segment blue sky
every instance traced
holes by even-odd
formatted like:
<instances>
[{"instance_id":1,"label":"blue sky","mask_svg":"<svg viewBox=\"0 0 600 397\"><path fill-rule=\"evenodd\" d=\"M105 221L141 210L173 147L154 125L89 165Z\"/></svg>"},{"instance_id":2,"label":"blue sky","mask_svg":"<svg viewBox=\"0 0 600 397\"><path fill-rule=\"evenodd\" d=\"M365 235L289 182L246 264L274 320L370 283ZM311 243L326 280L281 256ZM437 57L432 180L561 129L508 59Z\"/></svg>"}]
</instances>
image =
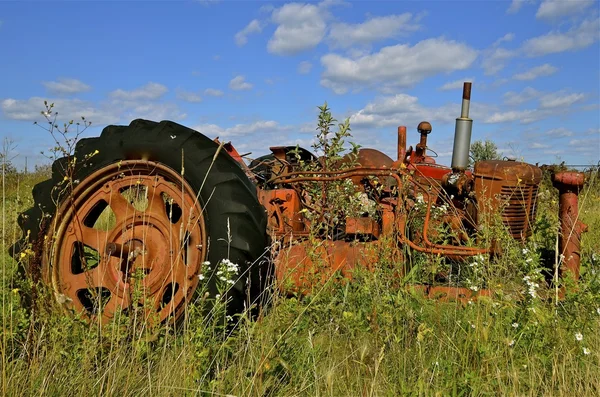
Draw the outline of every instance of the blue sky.
<instances>
[{"instance_id":1,"label":"blue sky","mask_svg":"<svg viewBox=\"0 0 600 397\"><path fill-rule=\"evenodd\" d=\"M31 123L41 120L44 99L54 103L62 121L83 116L94 123L84 136L96 136L107 124L127 124L135 118L176 121L210 136L232 141L240 152L252 152L251 158L267 153L270 145L299 144L309 148L315 133L317 106L327 101L337 119L349 117L355 141L366 147L373 147L395 156L396 126L407 125L410 145L418 142L416 125L424 119L434 124L428 145L440 155L438 162L449 165L455 117L459 116L462 81L473 81L471 116L474 120L472 140L492 138L504 154L535 163L595 164L600 160L600 4L598 0L416 1L338 1L307 2L206 0L202 1L126 1L0 2L0 136L10 138L15 146L11 153L17 165L45 162L40 153L53 145L49 134Z\"/></svg>"}]
</instances>

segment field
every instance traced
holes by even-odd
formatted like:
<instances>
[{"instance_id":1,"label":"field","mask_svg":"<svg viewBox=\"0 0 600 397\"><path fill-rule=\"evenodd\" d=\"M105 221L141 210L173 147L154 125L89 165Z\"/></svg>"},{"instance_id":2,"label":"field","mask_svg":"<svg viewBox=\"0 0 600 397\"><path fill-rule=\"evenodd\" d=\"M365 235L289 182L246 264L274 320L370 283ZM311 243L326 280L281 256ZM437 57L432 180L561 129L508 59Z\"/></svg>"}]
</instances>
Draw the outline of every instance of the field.
<instances>
[{"instance_id":1,"label":"field","mask_svg":"<svg viewBox=\"0 0 600 397\"><path fill-rule=\"evenodd\" d=\"M590 183L580 196L580 216L589 227L582 240L582 277L577 288L560 301L544 287L542 253L556 245L557 221L557 193L545 179L540 189L540 205L533 238L525 247L505 237L502 230L491 228L490 232L505 243L505 255L495 261L480 257L470 264L479 278L469 280L476 289L484 279L498 294L463 305L430 301L401 286L406 280L397 280L390 268L382 265L373 272L359 273L352 284L328 283L307 298L270 295L266 311L256 319L244 314L234 318L226 317L225 302L216 302L208 315L202 314L207 300L214 298L200 293L196 304L188 309L184 323L176 327L152 327L134 315L120 318L103 328L66 314L48 291L41 290L33 306L34 317L20 302L21 290L28 288L28 280L19 275L16 264L7 254L9 246L20 237L15 216L32 205L31 190L34 184L48 177L49 168L43 167L27 174L5 169L2 187L2 287L1 395L220 395L249 396L281 395L290 396L505 395L600 395L600 190L597 171L590 174ZM426 279L440 258L416 258L411 277Z\"/></svg>"}]
</instances>

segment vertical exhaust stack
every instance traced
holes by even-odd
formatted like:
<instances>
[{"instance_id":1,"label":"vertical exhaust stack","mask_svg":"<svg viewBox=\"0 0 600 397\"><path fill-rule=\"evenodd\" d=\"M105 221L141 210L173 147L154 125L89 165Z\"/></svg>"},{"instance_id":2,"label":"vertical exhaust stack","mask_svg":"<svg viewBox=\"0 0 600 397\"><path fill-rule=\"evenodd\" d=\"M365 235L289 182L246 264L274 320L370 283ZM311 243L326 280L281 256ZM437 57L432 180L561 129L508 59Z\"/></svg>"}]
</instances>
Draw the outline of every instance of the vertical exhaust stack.
<instances>
[{"instance_id":1,"label":"vertical exhaust stack","mask_svg":"<svg viewBox=\"0 0 600 397\"><path fill-rule=\"evenodd\" d=\"M471 92L471 82L465 82L463 88L463 95L461 113L461 117L456 119L454 142L452 160L451 166L454 172L462 172L466 170L469 164L469 155L473 120L469 118L469 112Z\"/></svg>"}]
</instances>

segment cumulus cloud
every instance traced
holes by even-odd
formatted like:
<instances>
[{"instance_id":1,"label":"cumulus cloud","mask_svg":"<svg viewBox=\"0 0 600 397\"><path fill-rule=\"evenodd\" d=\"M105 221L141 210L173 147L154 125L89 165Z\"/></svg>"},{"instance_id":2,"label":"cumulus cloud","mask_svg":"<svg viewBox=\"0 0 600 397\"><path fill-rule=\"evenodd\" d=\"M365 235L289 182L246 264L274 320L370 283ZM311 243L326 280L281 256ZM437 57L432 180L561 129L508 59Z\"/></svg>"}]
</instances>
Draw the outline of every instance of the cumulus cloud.
<instances>
[{"instance_id":1,"label":"cumulus cloud","mask_svg":"<svg viewBox=\"0 0 600 397\"><path fill-rule=\"evenodd\" d=\"M393 96L380 97L369 103L362 109L354 113L350 117L350 124L358 129L363 128L392 127L400 125L405 125L411 128L416 127L420 121L426 120L443 124L451 124L455 122L456 117L460 115L460 103L450 103L437 107L428 107L420 103L417 97L406 94L398 94ZM477 103L472 103L470 115L475 119L481 119L488 113L494 109L485 104Z\"/></svg>"},{"instance_id":2,"label":"cumulus cloud","mask_svg":"<svg viewBox=\"0 0 600 397\"><path fill-rule=\"evenodd\" d=\"M238 75L231 80L229 84L229 88L236 91L248 90L252 89L253 86L254 85L245 81L245 77L242 75Z\"/></svg>"},{"instance_id":3,"label":"cumulus cloud","mask_svg":"<svg viewBox=\"0 0 600 397\"><path fill-rule=\"evenodd\" d=\"M517 106L522 104L533 100L539 98L542 94L541 92L531 87L526 87L520 92L509 91L504 94L504 103L511 106Z\"/></svg>"},{"instance_id":4,"label":"cumulus cloud","mask_svg":"<svg viewBox=\"0 0 600 397\"><path fill-rule=\"evenodd\" d=\"M512 0L512 1L509 7L506 12L509 14L514 14L518 12L522 7L525 4L530 4L534 3L534 0Z\"/></svg>"},{"instance_id":5,"label":"cumulus cloud","mask_svg":"<svg viewBox=\"0 0 600 397\"><path fill-rule=\"evenodd\" d=\"M395 37L401 34L406 33L413 32L422 28L418 23L420 17L414 17L410 12L397 15L390 15L378 17L373 17L362 23L355 24L341 23L337 23L333 24L329 33L328 38L331 43L332 47L348 48L354 45L365 45L382 40Z\"/></svg>"},{"instance_id":6,"label":"cumulus cloud","mask_svg":"<svg viewBox=\"0 0 600 397\"><path fill-rule=\"evenodd\" d=\"M548 130L544 132L543 131L543 135L550 137L557 138L565 137L569 137L573 135L572 131L563 127L558 127L560 128L556 128Z\"/></svg>"},{"instance_id":7,"label":"cumulus cloud","mask_svg":"<svg viewBox=\"0 0 600 397\"><path fill-rule=\"evenodd\" d=\"M544 95L540 98L540 108L567 108L571 106L584 100L586 96L582 93L576 93L568 94L564 91L556 92Z\"/></svg>"},{"instance_id":8,"label":"cumulus cloud","mask_svg":"<svg viewBox=\"0 0 600 397\"><path fill-rule=\"evenodd\" d=\"M254 19L245 27L240 31L236 33L235 37L235 41L238 46L243 46L247 43L248 39L248 35L255 33L260 33L263 29L262 25L258 19Z\"/></svg>"},{"instance_id":9,"label":"cumulus cloud","mask_svg":"<svg viewBox=\"0 0 600 397\"><path fill-rule=\"evenodd\" d=\"M201 124L192 128L207 136L214 137L227 138L243 136L263 132L271 132L288 130L291 127L281 126L278 122L271 120L265 120L261 121L245 124L237 124L228 128L224 128L215 124Z\"/></svg>"},{"instance_id":10,"label":"cumulus cloud","mask_svg":"<svg viewBox=\"0 0 600 397\"><path fill-rule=\"evenodd\" d=\"M77 99L31 97L27 99L6 98L0 102L0 108L4 116L9 119L27 121L42 121L40 111L44 109L44 100L55 104L54 108L58 113L58 120L63 121L73 120L77 121L84 117L95 125L122 123L128 123L135 118L141 118L159 121L164 119L179 120L186 118L186 114L180 110L176 104L172 103L158 102L148 98L148 95L118 95L97 103Z\"/></svg>"},{"instance_id":11,"label":"cumulus cloud","mask_svg":"<svg viewBox=\"0 0 600 397\"><path fill-rule=\"evenodd\" d=\"M515 39L515 34L513 33L508 33L498 39L494 42L493 46L497 46L502 43L505 42L510 42Z\"/></svg>"},{"instance_id":12,"label":"cumulus cloud","mask_svg":"<svg viewBox=\"0 0 600 397\"><path fill-rule=\"evenodd\" d=\"M312 68L312 63L311 63L307 61L302 61L298 66L298 73L301 74L309 74Z\"/></svg>"},{"instance_id":13,"label":"cumulus cloud","mask_svg":"<svg viewBox=\"0 0 600 397\"><path fill-rule=\"evenodd\" d=\"M565 32L553 31L546 34L526 40L522 47L524 54L530 57L542 56L548 54L579 50L588 47L600 39L600 18L587 19Z\"/></svg>"},{"instance_id":14,"label":"cumulus cloud","mask_svg":"<svg viewBox=\"0 0 600 397\"><path fill-rule=\"evenodd\" d=\"M445 91L454 90L463 88L464 82L474 82L474 78L472 77L465 77L465 78L445 83L441 88L440 86L440 90Z\"/></svg>"},{"instance_id":15,"label":"cumulus cloud","mask_svg":"<svg viewBox=\"0 0 600 397\"><path fill-rule=\"evenodd\" d=\"M279 8L273 10L272 15L272 21L278 25L273 35L270 39L267 46L269 52L280 55L293 55L315 47L322 41L325 36L327 26L325 21L326 11L324 8L317 5L296 3L288 3Z\"/></svg>"},{"instance_id":16,"label":"cumulus cloud","mask_svg":"<svg viewBox=\"0 0 600 397\"><path fill-rule=\"evenodd\" d=\"M514 106L518 106L526 102L537 100L537 106L532 109L499 110L492 113L483 119L484 123L520 122L522 124L526 124L538 121L559 115L564 115L573 111L573 105L580 103L587 97L582 93L570 93L565 90L561 90L553 92L544 92L536 90L530 87L527 87L519 93L515 92L507 92L504 96L504 101L507 105Z\"/></svg>"},{"instance_id":17,"label":"cumulus cloud","mask_svg":"<svg viewBox=\"0 0 600 397\"><path fill-rule=\"evenodd\" d=\"M181 90L177 90L176 96L177 98L186 102L194 103L198 103L202 101L202 99L200 95L194 92L192 92Z\"/></svg>"},{"instance_id":18,"label":"cumulus cloud","mask_svg":"<svg viewBox=\"0 0 600 397\"><path fill-rule=\"evenodd\" d=\"M123 109L121 113L121 120L125 120L127 122L139 118L156 121L167 120L173 120L178 121L186 118L187 114L181 111L177 105L172 103L145 102L143 103L139 103L133 104Z\"/></svg>"},{"instance_id":19,"label":"cumulus cloud","mask_svg":"<svg viewBox=\"0 0 600 397\"><path fill-rule=\"evenodd\" d=\"M539 77L553 75L559 69L547 63L546 64L534 67L522 73L514 74L513 78L517 80L525 81L529 80L533 80Z\"/></svg>"},{"instance_id":20,"label":"cumulus cloud","mask_svg":"<svg viewBox=\"0 0 600 397\"><path fill-rule=\"evenodd\" d=\"M553 92L545 92L539 91L531 87L527 87L520 92L515 92L511 91L504 94L504 102L508 105L513 106L517 106L530 101L535 100L539 100L539 107L543 109L558 108L568 108L575 104L583 101L587 96L583 93L570 93L566 90L561 90Z\"/></svg>"},{"instance_id":21,"label":"cumulus cloud","mask_svg":"<svg viewBox=\"0 0 600 397\"><path fill-rule=\"evenodd\" d=\"M43 120L40 113L44 108L44 101L48 99L48 103L55 103L54 109L59 113L59 120L81 120L82 116L96 124L105 124L112 123L119 120L119 114L117 109L103 108L95 105L90 102L77 99L62 99L60 98L50 99L38 97L33 97L24 100L8 98L1 101L0 106L4 115L7 119L26 121L30 122Z\"/></svg>"},{"instance_id":22,"label":"cumulus cloud","mask_svg":"<svg viewBox=\"0 0 600 397\"><path fill-rule=\"evenodd\" d=\"M574 14L578 14L583 12L591 5L598 1L596 0L543 0L536 13L536 18L544 20L553 20Z\"/></svg>"},{"instance_id":23,"label":"cumulus cloud","mask_svg":"<svg viewBox=\"0 0 600 397\"><path fill-rule=\"evenodd\" d=\"M55 94L73 94L85 92L92 90L90 86L84 83L79 80L70 78L59 78L58 81L46 81L42 83L50 93Z\"/></svg>"},{"instance_id":24,"label":"cumulus cloud","mask_svg":"<svg viewBox=\"0 0 600 397\"><path fill-rule=\"evenodd\" d=\"M433 38L419 42L412 47L406 44L384 47L378 52L353 59L332 53L324 55L321 60L324 70L321 80L321 85L341 94L354 87L360 88L377 86L381 89L389 91L398 87L407 87L419 82L428 77L438 74L467 69L477 57L477 51L465 44L443 38Z\"/></svg>"},{"instance_id":25,"label":"cumulus cloud","mask_svg":"<svg viewBox=\"0 0 600 397\"><path fill-rule=\"evenodd\" d=\"M482 66L486 75L493 75L504 69L504 68L509 60L517 56L517 52L512 50L507 49L498 47L499 48L492 48L484 51L482 59Z\"/></svg>"},{"instance_id":26,"label":"cumulus cloud","mask_svg":"<svg viewBox=\"0 0 600 397\"><path fill-rule=\"evenodd\" d=\"M216 97L220 97L224 95L224 92L220 90L211 88L208 88L204 90L204 95Z\"/></svg>"},{"instance_id":27,"label":"cumulus cloud","mask_svg":"<svg viewBox=\"0 0 600 397\"><path fill-rule=\"evenodd\" d=\"M130 91L119 89L112 91L109 95L110 97L115 99L127 101L150 100L154 100L159 98L165 94L168 90L167 87L161 84L153 82L150 82L145 85L139 88Z\"/></svg>"}]
</instances>

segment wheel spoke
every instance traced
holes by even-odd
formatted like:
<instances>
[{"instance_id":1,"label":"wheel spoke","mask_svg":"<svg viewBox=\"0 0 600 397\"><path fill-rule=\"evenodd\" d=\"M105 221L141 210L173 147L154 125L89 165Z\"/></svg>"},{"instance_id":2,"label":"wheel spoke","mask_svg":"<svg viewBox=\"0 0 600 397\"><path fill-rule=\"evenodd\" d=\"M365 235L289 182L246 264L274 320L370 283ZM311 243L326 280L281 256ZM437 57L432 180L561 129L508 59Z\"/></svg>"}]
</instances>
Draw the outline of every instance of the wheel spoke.
<instances>
[{"instance_id":1,"label":"wheel spoke","mask_svg":"<svg viewBox=\"0 0 600 397\"><path fill-rule=\"evenodd\" d=\"M78 290L87 289L93 289L102 287L105 285L104 280L109 276L106 271L106 268L99 263L98 266L94 268L75 275L70 275L69 280L70 285L68 289L72 294L76 294Z\"/></svg>"},{"instance_id":2,"label":"wheel spoke","mask_svg":"<svg viewBox=\"0 0 600 397\"><path fill-rule=\"evenodd\" d=\"M166 206L162 196L163 191L160 187L160 185L156 185L152 186L149 183L147 186L147 194L148 206L147 211L151 213L155 216L165 219L169 219L166 212Z\"/></svg>"},{"instance_id":3,"label":"wheel spoke","mask_svg":"<svg viewBox=\"0 0 600 397\"><path fill-rule=\"evenodd\" d=\"M122 222L129 216L133 215L136 211L135 207L117 190L113 190L109 197L109 205L113 211L118 222Z\"/></svg>"},{"instance_id":4,"label":"wheel spoke","mask_svg":"<svg viewBox=\"0 0 600 397\"><path fill-rule=\"evenodd\" d=\"M112 293L110 300L106 304L103 309L103 313L104 317L109 317L107 318L113 317L119 308L122 310L128 308L131 304L131 300L129 295L129 291L123 291L122 296Z\"/></svg>"},{"instance_id":5,"label":"wheel spoke","mask_svg":"<svg viewBox=\"0 0 600 397\"><path fill-rule=\"evenodd\" d=\"M107 242L108 234L106 231L85 226L83 223L75 223L76 227L75 226L74 236L76 240L94 249L99 252L101 247Z\"/></svg>"}]
</instances>

